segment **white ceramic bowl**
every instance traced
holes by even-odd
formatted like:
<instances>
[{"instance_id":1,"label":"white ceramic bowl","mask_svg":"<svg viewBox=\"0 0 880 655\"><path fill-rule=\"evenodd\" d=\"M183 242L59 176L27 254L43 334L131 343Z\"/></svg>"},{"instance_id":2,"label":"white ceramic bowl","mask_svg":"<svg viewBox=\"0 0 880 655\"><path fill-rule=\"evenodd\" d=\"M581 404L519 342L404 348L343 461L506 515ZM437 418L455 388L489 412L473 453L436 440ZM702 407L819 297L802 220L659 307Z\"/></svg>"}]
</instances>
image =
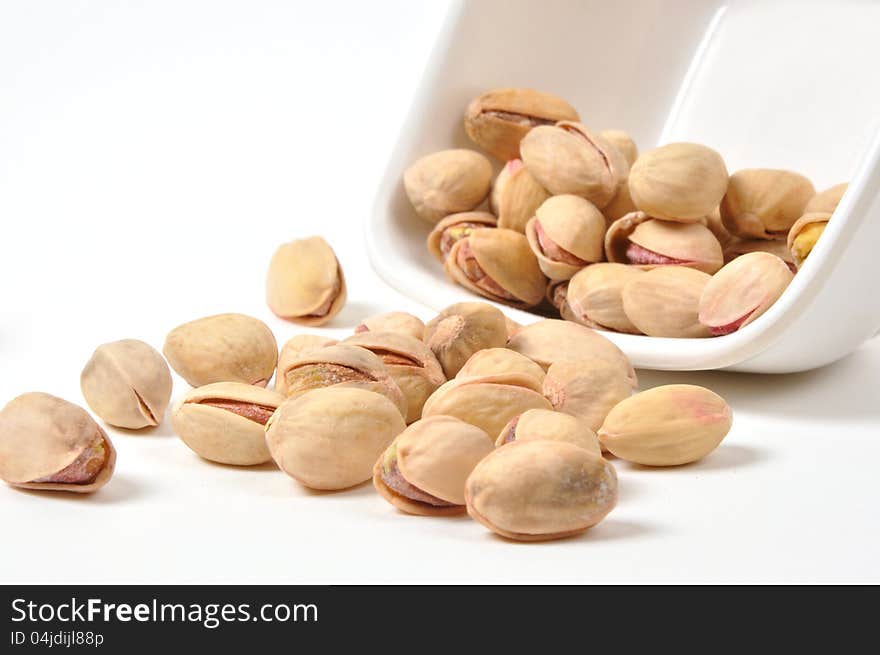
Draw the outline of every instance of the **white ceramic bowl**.
<instances>
[{"instance_id":1,"label":"white ceramic bowl","mask_svg":"<svg viewBox=\"0 0 880 655\"><path fill-rule=\"evenodd\" d=\"M484 0L453 3L387 169L366 231L368 252L375 269L390 286L435 310L475 296L446 280L441 266L426 251L424 242L430 226L413 214L400 181L407 165L425 153L452 147L472 147L462 129L463 110L471 98L492 87L527 86L557 93L576 106L584 122L595 129L621 128L633 135L642 151L658 144L684 140L705 143L722 153L731 172L746 167L791 168L809 176L818 190L849 179L850 187L818 245L781 299L759 319L732 335L705 339L668 339L606 333L641 368L688 370L721 368L758 372L791 372L822 366L847 354L880 330L880 291L877 284L880 237L880 91L876 70L880 57L880 3L867 1L636 0L612 3L604 0ZM505 313L523 324L537 320L536 315L504 307Z\"/></svg>"}]
</instances>

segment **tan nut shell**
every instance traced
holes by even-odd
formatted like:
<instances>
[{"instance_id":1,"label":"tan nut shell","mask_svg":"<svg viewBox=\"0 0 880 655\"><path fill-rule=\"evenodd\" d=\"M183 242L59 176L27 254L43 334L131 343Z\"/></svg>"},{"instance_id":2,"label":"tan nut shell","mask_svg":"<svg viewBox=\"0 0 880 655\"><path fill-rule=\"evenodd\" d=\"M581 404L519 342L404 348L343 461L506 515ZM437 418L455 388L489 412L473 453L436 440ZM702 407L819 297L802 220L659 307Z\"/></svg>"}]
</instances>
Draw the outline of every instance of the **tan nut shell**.
<instances>
[{"instance_id":1,"label":"tan nut shell","mask_svg":"<svg viewBox=\"0 0 880 655\"><path fill-rule=\"evenodd\" d=\"M806 254L802 257L797 248L795 242L798 236L807 228L814 225L827 225L833 213L825 212L813 212L805 214L796 221L789 232L786 244L786 248L789 258L779 255L784 261L793 263L799 269L807 258Z\"/></svg>"},{"instance_id":2,"label":"tan nut shell","mask_svg":"<svg viewBox=\"0 0 880 655\"><path fill-rule=\"evenodd\" d=\"M335 339L320 335L308 334L299 334L290 338L282 347L279 356L274 386L277 392L286 397L288 392L286 377L283 373L289 370L291 363L301 356L330 345L334 345L339 342Z\"/></svg>"},{"instance_id":3,"label":"tan nut shell","mask_svg":"<svg viewBox=\"0 0 880 655\"><path fill-rule=\"evenodd\" d=\"M193 389L176 402L171 414L171 421L175 432L187 446L202 458L224 464L244 466L257 465L270 461L271 457L266 445L264 425L228 410L207 404L201 404L207 400L226 401L258 406L274 410L284 401L284 397L274 391L237 382L219 382Z\"/></svg>"},{"instance_id":4,"label":"tan nut shell","mask_svg":"<svg viewBox=\"0 0 880 655\"><path fill-rule=\"evenodd\" d=\"M409 336L421 340L424 336L425 325L421 319L409 313L396 311L373 315L363 320L356 328L355 333L368 332L392 332Z\"/></svg>"},{"instance_id":5,"label":"tan nut shell","mask_svg":"<svg viewBox=\"0 0 880 655\"><path fill-rule=\"evenodd\" d=\"M560 538L577 534L598 523L613 509L617 501L617 477L613 466L601 457L578 446L560 441L527 441L505 445L495 450L478 464L466 482L465 494L468 512L473 518L497 534L514 540L533 541Z\"/></svg>"},{"instance_id":6,"label":"tan nut shell","mask_svg":"<svg viewBox=\"0 0 880 655\"><path fill-rule=\"evenodd\" d=\"M163 354L173 369L191 385L196 387L214 382L235 381L265 386L274 372L278 356L277 344L272 332L262 321L242 314L220 314L199 319L180 325L168 334L163 349Z\"/></svg>"},{"instance_id":7,"label":"tan nut shell","mask_svg":"<svg viewBox=\"0 0 880 655\"><path fill-rule=\"evenodd\" d=\"M569 281L567 301L572 312L579 322L590 327L628 333L639 334L640 330L632 323L624 311L622 299L622 290L626 284L644 274L640 268L616 263L599 263L584 268Z\"/></svg>"},{"instance_id":8,"label":"tan nut shell","mask_svg":"<svg viewBox=\"0 0 880 655\"><path fill-rule=\"evenodd\" d=\"M617 149L623 156L630 167L634 164L638 157L638 149L634 141L629 134L622 130L616 129L607 129L599 132L598 135Z\"/></svg>"},{"instance_id":9,"label":"tan nut shell","mask_svg":"<svg viewBox=\"0 0 880 655\"><path fill-rule=\"evenodd\" d=\"M158 425L163 419L170 400L172 388L172 380L168 366L163 357L154 349L143 341L128 339L102 344L94 352L81 373L80 382L82 393L91 410L110 425L130 429L136 429Z\"/></svg>"},{"instance_id":10,"label":"tan nut shell","mask_svg":"<svg viewBox=\"0 0 880 655\"><path fill-rule=\"evenodd\" d=\"M551 196L528 171L519 159L514 159L507 162L500 172L495 182L490 199L490 206L498 217L498 227L525 233L526 223L534 216L536 209Z\"/></svg>"},{"instance_id":11,"label":"tan nut shell","mask_svg":"<svg viewBox=\"0 0 880 655\"><path fill-rule=\"evenodd\" d=\"M527 375L534 378L539 387L543 382L546 373L538 364L517 352L502 347L484 349L474 353L457 373L456 378L479 377L490 375L517 374Z\"/></svg>"},{"instance_id":12,"label":"tan nut shell","mask_svg":"<svg viewBox=\"0 0 880 655\"><path fill-rule=\"evenodd\" d=\"M642 332L649 336L679 338L697 338L710 336L708 329L698 321L699 304L702 293L711 278L708 274L684 266L664 266L646 272L625 284L622 291L623 308L630 321Z\"/></svg>"},{"instance_id":13,"label":"tan nut shell","mask_svg":"<svg viewBox=\"0 0 880 655\"><path fill-rule=\"evenodd\" d=\"M673 143L642 153L630 171L629 188L632 199L638 209L654 217L674 221L697 220L712 212L720 203L728 187L728 173L723 160L717 152L703 145L691 143Z\"/></svg>"},{"instance_id":14,"label":"tan nut shell","mask_svg":"<svg viewBox=\"0 0 880 655\"><path fill-rule=\"evenodd\" d=\"M364 389L337 386L317 389L283 402L266 425L267 444L272 457L282 470L305 486L316 489L333 490L349 488L370 479L374 463L382 453L405 428L404 421L397 407L384 396Z\"/></svg>"},{"instance_id":15,"label":"tan nut shell","mask_svg":"<svg viewBox=\"0 0 880 655\"><path fill-rule=\"evenodd\" d=\"M733 238L724 225L720 213L720 209L718 207L705 217L705 224L724 248L731 242Z\"/></svg>"},{"instance_id":16,"label":"tan nut shell","mask_svg":"<svg viewBox=\"0 0 880 655\"><path fill-rule=\"evenodd\" d=\"M840 201L848 188L848 183L841 183L817 193L811 198L804 208L803 213L824 212L833 213L836 209Z\"/></svg>"},{"instance_id":17,"label":"tan nut shell","mask_svg":"<svg viewBox=\"0 0 880 655\"><path fill-rule=\"evenodd\" d=\"M721 397L705 388L692 385L677 384L656 387L633 396L619 403L609 414L599 431L599 438L603 446L616 456L635 463L651 466L675 466L699 460L717 447L729 431L732 423L732 414L729 406Z\"/></svg>"},{"instance_id":18,"label":"tan nut shell","mask_svg":"<svg viewBox=\"0 0 880 655\"><path fill-rule=\"evenodd\" d=\"M474 99L467 108L464 119L465 131L475 143L501 161L507 161L519 156L520 142L533 125L529 122L509 120L491 112L499 112L537 119L542 122L555 122L561 120L579 120L577 111L564 100L552 94L525 88L499 88L487 92Z\"/></svg>"},{"instance_id":19,"label":"tan nut shell","mask_svg":"<svg viewBox=\"0 0 880 655\"><path fill-rule=\"evenodd\" d=\"M459 229L460 235L450 240L453 246L456 241L466 237L477 227L496 227L496 219L491 213L479 211L465 212L448 215L437 223L427 237L426 244L429 251L439 262L443 263L449 253L443 254L443 241L447 231ZM473 223L474 227L467 227Z\"/></svg>"},{"instance_id":20,"label":"tan nut shell","mask_svg":"<svg viewBox=\"0 0 880 655\"><path fill-rule=\"evenodd\" d=\"M281 318L301 325L318 326L327 322L340 312L347 298L347 290L342 268L329 244L321 236L292 241L279 247L273 255L269 266L266 283L267 304L272 312Z\"/></svg>"},{"instance_id":21,"label":"tan nut shell","mask_svg":"<svg viewBox=\"0 0 880 655\"><path fill-rule=\"evenodd\" d=\"M452 149L433 153L421 158L406 169L403 180L406 193L419 216L434 224L449 214L471 211L483 202L489 193L492 174L492 165L486 157L475 151L463 149Z\"/></svg>"},{"instance_id":22,"label":"tan nut shell","mask_svg":"<svg viewBox=\"0 0 880 655\"><path fill-rule=\"evenodd\" d=\"M804 212L805 206L816 193L811 182L804 176L791 171L771 169L743 169L731 175L728 188L720 206L722 220L729 233L744 238L782 238L792 225Z\"/></svg>"},{"instance_id":23,"label":"tan nut shell","mask_svg":"<svg viewBox=\"0 0 880 655\"><path fill-rule=\"evenodd\" d=\"M575 416L555 411L532 409L514 418L503 428L495 442L496 448L505 445L505 440L509 432L513 429L514 442L521 442L542 440L559 441L567 442L601 456L601 448L596 433L582 420Z\"/></svg>"},{"instance_id":24,"label":"tan nut shell","mask_svg":"<svg viewBox=\"0 0 880 655\"><path fill-rule=\"evenodd\" d=\"M95 491L108 482L115 468L116 452L111 441L102 428L81 408L60 398L42 392L29 392L14 398L0 412L0 478L10 485L21 488L86 493ZM54 483L42 483L33 481L59 473L75 462L85 449L91 446L100 435L108 451L104 465L90 484Z\"/></svg>"},{"instance_id":25,"label":"tan nut shell","mask_svg":"<svg viewBox=\"0 0 880 655\"><path fill-rule=\"evenodd\" d=\"M562 361L552 364L549 368L542 387L543 393L551 403L554 410L580 418L592 430L598 430L607 415L617 403L627 398L632 394L633 386L630 380L616 363L593 357L588 357L578 361Z\"/></svg>"},{"instance_id":26,"label":"tan nut shell","mask_svg":"<svg viewBox=\"0 0 880 655\"><path fill-rule=\"evenodd\" d=\"M601 261L604 257L604 238L606 227L604 216L592 203L578 196L570 195L552 196L538 208L534 218L529 221L526 228L526 237L543 273L552 280L570 279L582 266L555 260L544 253L539 240L537 230L538 223L546 236L555 244L585 262L590 263Z\"/></svg>"},{"instance_id":27,"label":"tan nut shell","mask_svg":"<svg viewBox=\"0 0 880 655\"><path fill-rule=\"evenodd\" d=\"M425 343L437 358L447 378L452 379L473 354L484 349L504 346L507 341L507 327L504 314L494 306L480 302L464 302L454 304L441 311L437 316L427 323L425 331Z\"/></svg>"},{"instance_id":28,"label":"tan nut shell","mask_svg":"<svg viewBox=\"0 0 880 655\"><path fill-rule=\"evenodd\" d=\"M614 197L608 205L601 210L606 220L606 225L609 226L615 221L630 213L638 211L631 197L629 189L629 183L626 179L620 185Z\"/></svg>"},{"instance_id":29,"label":"tan nut shell","mask_svg":"<svg viewBox=\"0 0 880 655\"><path fill-rule=\"evenodd\" d=\"M742 239L734 238L725 246L724 251L725 264L729 262L741 255L757 251L770 253L779 257L792 267L794 263L791 251L785 242L780 240L752 239Z\"/></svg>"}]
</instances>

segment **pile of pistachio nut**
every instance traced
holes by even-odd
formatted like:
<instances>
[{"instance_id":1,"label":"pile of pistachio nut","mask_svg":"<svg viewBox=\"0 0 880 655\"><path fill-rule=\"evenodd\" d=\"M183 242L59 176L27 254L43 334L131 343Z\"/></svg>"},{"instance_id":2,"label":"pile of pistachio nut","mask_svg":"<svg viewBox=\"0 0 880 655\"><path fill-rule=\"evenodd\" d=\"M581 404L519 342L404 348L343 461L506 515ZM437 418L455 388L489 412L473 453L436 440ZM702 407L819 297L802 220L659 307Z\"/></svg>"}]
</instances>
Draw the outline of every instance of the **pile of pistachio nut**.
<instances>
[{"instance_id":1,"label":"pile of pistachio nut","mask_svg":"<svg viewBox=\"0 0 880 655\"><path fill-rule=\"evenodd\" d=\"M605 330L660 337L702 337L726 335L756 320L780 297L824 230L847 186L843 183L817 194L809 179L789 170L745 169L729 174L721 155L709 147L694 143L670 143L641 154L627 133L614 129L592 133L569 103L552 94L520 88L490 90L472 101L466 109L463 125L469 138L502 166L494 179L491 159L475 150L449 149L424 156L404 171L404 188L417 214L434 226L426 241L429 250L443 265L449 278L472 292L498 302Z\"/></svg>"}]
</instances>

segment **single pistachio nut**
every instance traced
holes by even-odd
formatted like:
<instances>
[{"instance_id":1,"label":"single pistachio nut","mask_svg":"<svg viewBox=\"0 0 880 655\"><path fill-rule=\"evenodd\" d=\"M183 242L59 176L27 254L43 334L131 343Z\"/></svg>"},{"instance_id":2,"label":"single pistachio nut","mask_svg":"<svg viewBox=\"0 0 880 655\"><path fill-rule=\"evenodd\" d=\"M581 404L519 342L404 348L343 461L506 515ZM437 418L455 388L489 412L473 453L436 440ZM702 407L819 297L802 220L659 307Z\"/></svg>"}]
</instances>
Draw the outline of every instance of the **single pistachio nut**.
<instances>
[{"instance_id":1,"label":"single pistachio nut","mask_svg":"<svg viewBox=\"0 0 880 655\"><path fill-rule=\"evenodd\" d=\"M708 389L693 385L675 384L656 387L634 395L615 406L606 418L598 434L602 445L615 456L634 463L650 466L673 466L698 461L716 448L728 433L732 424L732 412L725 400Z\"/></svg>"},{"instance_id":2,"label":"single pistachio nut","mask_svg":"<svg viewBox=\"0 0 880 655\"><path fill-rule=\"evenodd\" d=\"M509 229L524 233L526 224L538 208L550 195L527 170L520 159L511 159L501 170L494 184L490 198L490 207L498 217L498 227Z\"/></svg>"},{"instance_id":3,"label":"single pistachio nut","mask_svg":"<svg viewBox=\"0 0 880 655\"><path fill-rule=\"evenodd\" d=\"M792 272L797 271L792 253L785 241L778 240L756 239L746 239L732 238L724 248L724 255L725 263L728 263L737 257L748 253L757 251L770 253L779 257L788 265Z\"/></svg>"},{"instance_id":4,"label":"single pistachio nut","mask_svg":"<svg viewBox=\"0 0 880 655\"><path fill-rule=\"evenodd\" d=\"M599 132L599 136L604 139L618 150L624 157L630 167L634 164L638 157L638 149L636 144L629 134L622 130L616 129L607 129Z\"/></svg>"},{"instance_id":5,"label":"single pistachio nut","mask_svg":"<svg viewBox=\"0 0 880 655\"><path fill-rule=\"evenodd\" d=\"M520 374L533 377L539 389L545 377L545 371L537 364L523 355L504 347L492 347L475 352L458 372L455 377L457 378L480 377L488 375Z\"/></svg>"},{"instance_id":6,"label":"single pistachio nut","mask_svg":"<svg viewBox=\"0 0 880 655\"><path fill-rule=\"evenodd\" d=\"M95 491L107 483L112 476L116 460L116 452L107 434L82 408L60 398L42 392L30 392L16 397L0 411L0 477L11 486L30 489L87 493Z\"/></svg>"},{"instance_id":7,"label":"single pistachio nut","mask_svg":"<svg viewBox=\"0 0 880 655\"><path fill-rule=\"evenodd\" d=\"M715 336L725 335L736 331L755 320L770 308L783 293L793 278L793 274L784 261L774 255L764 252L752 252L736 258L726 265L712 277L702 293L699 306L699 320Z\"/></svg>"},{"instance_id":8,"label":"single pistachio nut","mask_svg":"<svg viewBox=\"0 0 880 655\"><path fill-rule=\"evenodd\" d=\"M811 212L804 215L797 220L789 232L786 245L794 266L799 269L806 260L824 231L832 214L828 212Z\"/></svg>"},{"instance_id":9,"label":"single pistachio nut","mask_svg":"<svg viewBox=\"0 0 880 655\"><path fill-rule=\"evenodd\" d=\"M589 201L575 195L560 195L551 197L540 206L526 227L526 238L543 274L552 280L568 280L586 265L600 261L604 258L604 239L606 224L603 214Z\"/></svg>"},{"instance_id":10,"label":"single pistachio nut","mask_svg":"<svg viewBox=\"0 0 880 655\"><path fill-rule=\"evenodd\" d=\"M617 363L595 357L586 357L576 361L561 361L553 363L549 368L542 387L543 394L550 402L555 411L578 417L592 430L598 430L607 415L617 403L627 398L632 394L634 387L630 379Z\"/></svg>"},{"instance_id":11,"label":"single pistachio nut","mask_svg":"<svg viewBox=\"0 0 880 655\"><path fill-rule=\"evenodd\" d=\"M230 313L205 317L178 326L167 335L163 350L163 354L172 368L192 386L196 387L215 382L236 381L265 387L272 376L276 366L278 355L277 343L271 330L261 321L246 315Z\"/></svg>"},{"instance_id":12,"label":"single pistachio nut","mask_svg":"<svg viewBox=\"0 0 880 655\"><path fill-rule=\"evenodd\" d=\"M490 190L492 167L488 159L480 153L465 149L452 149L434 153L421 158L406 169L403 180L406 193L418 215L431 223L436 223L449 214L472 211L485 200Z\"/></svg>"},{"instance_id":13,"label":"single pistachio nut","mask_svg":"<svg viewBox=\"0 0 880 655\"><path fill-rule=\"evenodd\" d=\"M683 223L657 219L640 211L629 214L611 224L605 236L605 248L608 261L634 265L647 270L661 265L676 265L687 266L712 274L723 266L723 252L720 244L710 229L700 222Z\"/></svg>"},{"instance_id":14,"label":"single pistachio nut","mask_svg":"<svg viewBox=\"0 0 880 655\"><path fill-rule=\"evenodd\" d=\"M394 332L422 340L424 336L425 325L423 321L417 317L406 312L398 312L394 311L375 315L363 320L355 329L355 334L367 332Z\"/></svg>"},{"instance_id":15,"label":"single pistachio nut","mask_svg":"<svg viewBox=\"0 0 880 655\"><path fill-rule=\"evenodd\" d=\"M686 221L700 219L710 213L718 206L725 194L728 184L728 173L722 157L714 150L703 145L691 143L673 143L642 153L632 168L629 178L629 189L633 202L639 210L653 217L674 221Z\"/></svg>"},{"instance_id":16,"label":"single pistachio nut","mask_svg":"<svg viewBox=\"0 0 880 655\"><path fill-rule=\"evenodd\" d=\"M470 235L475 229L482 228L496 227L496 217L487 212L476 211L458 213L447 216L437 223L429 234L426 243L429 250L439 262L443 263L446 259L456 242Z\"/></svg>"},{"instance_id":17,"label":"single pistachio nut","mask_svg":"<svg viewBox=\"0 0 880 655\"><path fill-rule=\"evenodd\" d=\"M283 402L266 424L266 443L273 459L283 471L307 487L322 490L337 490L349 488L371 479L374 463L395 438L406 427L400 411L386 396L361 388L335 386L314 390Z\"/></svg>"},{"instance_id":18,"label":"single pistachio nut","mask_svg":"<svg viewBox=\"0 0 880 655\"><path fill-rule=\"evenodd\" d=\"M701 296L712 276L697 270L680 266L665 266L648 271L626 283L622 291L623 311L638 330L649 336L677 338L697 338L711 336L708 328L699 322L699 305Z\"/></svg>"},{"instance_id":19,"label":"single pistachio nut","mask_svg":"<svg viewBox=\"0 0 880 655\"><path fill-rule=\"evenodd\" d=\"M282 347L279 355L277 369L278 373L275 378L275 390L286 398L288 394L286 377L282 372L288 370L292 362L304 355L324 347L337 344L338 340L319 335L309 334L299 334L290 338Z\"/></svg>"},{"instance_id":20,"label":"single pistachio nut","mask_svg":"<svg viewBox=\"0 0 880 655\"><path fill-rule=\"evenodd\" d=\"M575 416L554 411L531 409L510 420L500 433L495 443L496 447L500 447L508 443L545 440L567 442L599 455L602 451L596 433L582 420Z\"/></svg>"},{"instance_id":21,"label":"single pistachio nut","mask_svg":"<svg viewBox=\"0 0 880 655\"><path fill-rule=\"evenodd\" d=\"M764 169L743 169L730 176L729 185L720 206L721 218L728 231L735 236L754 239L783 239L793 224L804 212L805 206L816 193L811 182L804 176L788 170Z\"/></svg>"},{"instance_id":22,"label":"single pistachio nut","mask_svg":"<svg viewBox=\"0 0 880 655\"><path fill-rule=\"evenodd\" d=\"M445 271L452 280L469 290L492 300L520 308L528 308L540 303L544 296L547 281L542 272L525 236L514 230L483 228L474 230L469 236L456 242L444 264Z\"/></svg>"},{"instance_id":23,"label":"single pistachio nut","mask_svg":"<svg viewBox=\"0 0 880 655\"><path fill-rule=\"evenodd\" d=\"M204 459L224 464L243 466L257 465L270 461L271 456L266 445L264 426L285 397L274 391L238 382L219 382L192 389L176 403L172 411L171 420L174 431L189 448Z\"/></svg>"},{"instance_id":24,"label":"single pistachio nut","mask_svg":"<svg viewBox=\"0 0 880 655\"><path fill-rule=\"evenodd\" d=\"M267 303L271 311L280 318L304 325L318 326L327 322L340 312L347 298L346 284L342 269L331 246L321 237L316 236L287 243L277 249L270 262L266 284Z\"/></svg>"},{"instance_id":25,"label":"single pistachio nut","mask_svg":"<svg viewBox=\"0 0 880 655\"><path fill-rule=\"evenodd\" d=\"M440 364L447 379L453 378L473 354L484 349L504 346L507 342L508 326L503 313L494 306L480 302L463 302L454 304L444 309L426 325L424 337L425 344L433 352Z\"/></svg>"},{"instance_id":26,"label":"single pistachio nut","mask_svg":"<svg viewBox=\"0 0 880 655\"><path fill-rule=\"evenodd\" d=\"M808 201L803 211L804 214L816 212L822 212L833 213L836 209L848 187L848 183L841 183L817 193Z\"/></svg>"},{"instance_id":27,"label":"single pistachio nut","mask_svg":"<svg viewBox=\"0 0 880 655\"><path fill-rule=\"evenodd\" d=\"M501 161L506 161L519 157L521 140L535 126L555 124L559 120L580 120L577 111L567 102L555 95L526 88L501 88L488 91L474 99L467 108L464 119L465 131L472 141Z\"/></svg>"},{"instance_id":28,"label":"single pistachio nut","mask_svg":"<svg viewBox=\"0 0 880 655\"><path fill-rule=\"evenodd\" d=\"M93 412L110 425L130 429L137 429L158 425L162 421L171 396L172 380L168 366L164 359L154 348L142 341L127 339L103 344L96 349L82 371L80 381L83 396Z\"/></svg>"},{"instance_id":29,"label":"single pistachio nut","mask_svg":"<svg viewBox=\"0 0 880 655\"><path fill-rule=\"evenodd\" d=\"M562 121L556 124L537 127L528 133L521 143L521 155L524 165L540 184L553 195L573 194L584 197L601 210L610 202L629 173L629 167L623 155L603 138L590 132L586 126L578 122Z\"/></svg>"},{"instance_id":30,"label":"single pistachio nut","mask_svg":"<svg viewBox=\"0 0 880 655\"><path fill-rule=\"evenodd\" d=\"M578 534L600 522L616 505L618 494L617 476L614 467L597 454L570 443L547 440L515 442L494 450L475 467L465 484L465 496L469 515L492 531L506 538L522 541L535 541L561 538Z\"/></svg>"},{"instance_id":31,"label":"single pistachio nut","mask_svg":"<svg viewBox=\"0 0 880 655\"><path fill-rule=\"evenodd\" d=\"M437 415L415 422L404 430L377 460L373 470L373 484L382 497L400 510L410 514L431 516L460 514L465 512L464 486L467 478L478 463L493 450L493 441L483 430L453 417Z\"/></svg>"},{"instance_id":32,"label":"single pistachio nut","mask_svg":"<svg viewBox=\"0 0 880 655\"><path fill-rule=\"evenodd\" d=\"M634 334L639 334L640 330L631 322L623 308L622 291L626 284L644 274L640 268L616 263L598 263L581 269L569 282L567 297L569 307L579 323L594 328Z\"/></svg>"},{"instance_id":33,"label":"single pistachio nut","mask_svg":"<svg viewBox=\"0 0 880 655\"><path fill-rule=\"evenodd\" d=\"M602 211L606 221L606 227L609 227L615 221L630 213L637 211L636 207L632 200L627 179L620 184L614 197L609 204L604 207Z\"/></svg>"}]
</instances>

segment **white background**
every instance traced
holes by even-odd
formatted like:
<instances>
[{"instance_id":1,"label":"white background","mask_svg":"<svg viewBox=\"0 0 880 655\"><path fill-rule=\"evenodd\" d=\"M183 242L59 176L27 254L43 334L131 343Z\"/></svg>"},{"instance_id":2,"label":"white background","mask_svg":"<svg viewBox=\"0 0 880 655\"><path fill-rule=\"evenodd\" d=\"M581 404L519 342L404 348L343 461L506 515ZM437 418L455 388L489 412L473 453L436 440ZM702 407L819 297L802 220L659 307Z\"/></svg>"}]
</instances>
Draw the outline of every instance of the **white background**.
<instances>
[{"instance_id":1,"label":"white background","mask_svg":"<svg viewBox=\"0 0 880 655\"><path fill-rule=\"evenodd\" d=\"M362 228L385 162L445 12L443 2L19 2L0 3L0 403L28 390L43 390L81 403L78 373L96 345L120 338L142 338L160 349L166 332L181 322L212 313L238 310L269 322L280 343L299 329L271 316L263 301L264 274L271 252L283 241L320 232L333 244L348 274L350 303L325 332L343 337L367 314L402 308L429 319L430 313L386 288L370 269L363 248ZM621 503L605 522L581 538L545 544L514 544L496 538L467 518L433 519L403 516L378 497L369 484L343 493L310 493L271 466L241 469L202 462L171 433L169 424L138 433L109 430L120 455L112 483L90 498L0 488L0 524L3 530L0 582L206 582L329 583L333 582L880 581L880 515L877 505L880 452L880 340L875 339L846 360L823 370L788 376L640 372L643 387L670 382L702 383L727 397L735 412L734 428L722 446L700 464L672 470L642 470L620 463ZM188 387L175 377L175 398Z\"/></svg>"}]
</instances>

